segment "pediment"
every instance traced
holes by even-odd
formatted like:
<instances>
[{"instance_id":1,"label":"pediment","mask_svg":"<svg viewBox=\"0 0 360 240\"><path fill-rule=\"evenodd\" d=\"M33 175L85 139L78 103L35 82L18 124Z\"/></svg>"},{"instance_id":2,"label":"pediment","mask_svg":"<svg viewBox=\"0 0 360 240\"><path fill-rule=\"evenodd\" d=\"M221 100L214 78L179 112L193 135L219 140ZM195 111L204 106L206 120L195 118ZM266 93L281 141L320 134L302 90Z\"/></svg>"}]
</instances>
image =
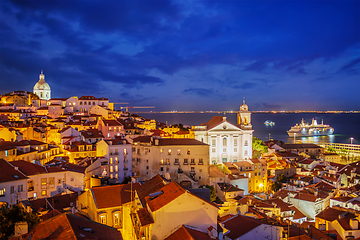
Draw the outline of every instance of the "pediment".
<instances>
[{"instance_id":1,"label":"pediment","mask_svg":"<svg viewBox=\"0 0 360 240\"><path fill-rule=\"evenodd\" d=\"M226 121L224 122L223 122L208 130L209 131L240 131L242 130L238 127Z\"/></svg>"}]
</instances>

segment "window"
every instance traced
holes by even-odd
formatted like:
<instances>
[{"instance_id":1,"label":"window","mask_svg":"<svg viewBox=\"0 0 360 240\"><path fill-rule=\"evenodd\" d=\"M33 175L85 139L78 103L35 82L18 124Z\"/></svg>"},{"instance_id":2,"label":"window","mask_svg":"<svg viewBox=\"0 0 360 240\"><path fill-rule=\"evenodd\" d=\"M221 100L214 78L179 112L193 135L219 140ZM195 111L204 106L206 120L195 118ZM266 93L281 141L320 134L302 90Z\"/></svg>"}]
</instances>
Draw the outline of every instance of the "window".
<instances>
[{"instance_id":1,"label":"window","mask_svg":"<svg viewBox=\"0 0 360 240\"><path fill-rule=\"evenodd\" d=\"M249 141L245 140L244 146L248 146L248 142Z\"/></svg>"},{"instance_id":2,"label":"window","mask_svg":"<svg viewBox=\"0 0 360 240\"><path fill-rule=\"evenodd\" d=\"M163 149L161 147L160 152L161 153L163 153Z\"/></svg>"},{"instance_id":3,"label":"window","mask_svg":"<svg viewBox=\"0 0 360 240\"><path fill-rule=\"evenodd\" d=\"M18 192L23 192L23 185L18 185Z\"/></svg>"},{"instance_id":4,"label":"window","mask_svg":"<svg viewBox=\"0 0 360 240\"><path fill-rule=\"evenodd\" d=\"M87 102L84 102L84 105L87 105Z\"/></svg>"},{"instance_id":5,"label":"window","mask_svg":"<svg viewBox=\"0 0 360 240\"><path fill-rule=\"evenodd\" d=\"M120 213L116 212L118 213L114 213L114 227L120 227Z\"/></svg>"},{"instance_id":6,"label":"window","mask_svg":"<svg viewBox=\"0 0 360 240\"><path fill-rule=\"evenodd\" d=\"M169 165L170 163L169 159L166 159L166 165Z\"/></svg>"},{"instance_id":7,"label":"window","mask_svg":"<svg viewBox=\"0 0 360 240\"><path fill-rule=\"evenodd\" d=\"M216 139L212 139L212 146L215 147L216 145Z\"/></svg>"},{"instance_id":8,"label":"window","mask_svg":"<svg viewBox=\"0 0 360 240\"><path fill-rule=\"evenodd\" d=\"M46 196L47 195L47 191L46 190L42 190L42 196Z\"/></svg>"},{"instance_id":9,"label":"window","mask_svg":"<svg viewBox=\"0 0 360 240\"><path fill-rule=\"evenodd\" d=\"M84 103L80 102L80 106L81 105Z\"/></svg>"},{"instance_id":10,"label":"window","mask_svg":"<svg viewBox=\"0 0 360 240\"><path fill-rule=\"evenodd\" d=\"M5 197L5 188L1 188L3 189L0 189L0 197Z\"/></svg>"},{"instance_id":11,"label":"window","mask_svg":"<svg viewBox=\"0 0 360 240\"><path fill-rule=\"evenodd\" d=\"M118 163L118 157L115 157L115 163Z\"/></svg>"},{"instance_id":12,"label":"window","mask_svg":"<svg viewBox=\"0 0 360 240\"><path fill-rule=\"evenodd\" d=\"M47 187L47 179L45 178L41 178L41 189L46 189Z\"/></svg>"},{"instance_id":13,"label":"window","mask_svg":"<svg viewBox=\"0 0 360 240\"><path fill-rule=\"evenodd\" d=\"M234 142L234 146L237 146L237 139L235 137Z\"/></svg>"},{"instance_id":14,"label":"window","mask_svg":"<svg viewBox=\"0 0 360 240\"><path fill-rule=\"evenodd\" d=\"M191 172L195 172L195 167L191 167Z\"/></svg>"},{"instance_id":15,"label":"window","mask_svg":"<svg viewBox=\"0 0 360 240\"><path fill-rule=\"evenodd\" d=\"M164 160L162 158L160 161L161 166L162 165L164 164Z\"/></svg>"},{"instance_id":16,"label":"window","mask_svg":"<svg viewBox=\"0 0 360 240\"><path fill-rule=\"evenodd\" d=\"M178 155L182 154L181 153L180 149L178 149L177 152Z\"/></svg>"},{"instance_id":17,"label":"window","mask_svg":"<svg viewBox=\"0 0 360 240\"><path fill-rule=\"evenodd\" d=\"M100 216L100 223L102 224L106 224L106 216L107 215L103 214L101 215Z\"/></svg>"},{"instance_id":18,"label":"window","mask_svg":"<svg viewBox=\"0 0 360 240\"><path fill-rule=\"evenodd\" d=\"M113 158L110 158L110 164L113 164ZM112 154L112 153L111 152L111 154Z\"/></svg>"},{"instance_id":19,"label":"window","mask_svg":"<svg viewBox=\"0 0 360 240\"><path fill-rule=\"evenodd\" d=\"M234 148L234 152L237 152L237 148Z\"/></svg>"},{"instance_id":20,"label":"window","mask_svg":"<svg viewBox=\"0 0 360 240\"><path fill-rule=\"evenodd\" d=\"M190 149L187 149L187 154L190 155Z\"/></svg>"},{"instance_id":21,"label":"window","mask_svg":"<svg viewBox=\"0 0 360 240\"><path fill-rule=\"evenodd\" d=\"M212 152L216 152L216 148L212 148Z\"/></svg>"},{"instance_id":22,"label":"window","mask_svg":"<svg viewBox=\"0 0 360 240\"><path fill-rule=\"evenodd\" d=\"M58 179L58 185L61 184L61 179Z\"/></svg>"},{"instance_id":23,"label":"window","mask_svg":"<svg viewBox=\"0 0 360 240\"><path fill-rule=\"evenodd\" d=\"M115 172L118 172L118 165L115 165Z\"/></svg>"},{"instance_id":24,"label":"window","mask_svg":"<svg viewBox=\"0 0 360 240\"><path fill-rule=\"evenodd\" d=\"M11 186L10 190L10 194L16 193L15 192L14 188L15 190L14 186Z\"/></svg>"},{"instance_id":25,"label":"window","mask_svg":"<svg viewBox=\"0 0 360 240\"><path fill-rule=\"evenodd\" d=\"M175 163L175 165L179 165L179 159L176 158L175 161L174 165Z\"/></svg>"},{"instance_id":26,"label":"window","mask_svg":"<svg viewBox=\"0 0 360 240\"><path fill-rule=\"evenodd\" d=\"M55 178L54 177L50 177L49 180L49 186L50 188L54 188L55 186Z\"/></svg>"},{"instance_id":27,"label":"window","mask_svg":"<svg viewBox=\"0 0 360 240\"><path fill-rule=\"evenodd\" d=\"M187 165L188 163L188 159L184 159L184 165Z\"/></svg>"},{"instance_id":28,"label":"window","mask_svg":"<svg viewBox=\"0 0 360 240\"><path fill-rule=\"evenodd\" d=\"M227 146L227 138L223 138L223 146Z\"/></svg>"},{"instance_id":29,"label":"window","mask_svg":"<svg viewBox=\"0 0 360 240\"><path fill-rule=\"evenodd\" d=\"M189 164L194 165L195 165L195 159L191 159L191 163Z\"/></svg>"},{"instance_id":30,"label":"window","mask_svg":"<svg viewBox=\"0 0 360 240\"><path fill-rule=\"evenodd\" d=\"M123 151L125 156L126 154L127 156L127 149L125 147Z\"/></svg>"},{"instance_id":31,"label":"window","mask_svg":"<svg viewBox=\"0 0 360 240\"><path fill-rule=\"evenodd\" d=\"M8 152L9 151L5 150L5 156L8 156Z\"/></svg>"},{"instance_id":32,"label":"window","mask_svg":"<svg viewBox=\"0 0 360 240\"><path fill-rule=\"evenodd\" d=\"M116 173L115 176L116 179L118 179L118 173Z\"/></svg>"},{"instance_id":33,"label":"window","mask_svg":"<svg viewBox=\"0 0 360 240\"><path fill-rule=\"evenodd\" d=\"M227 151L226 148L223 148L223 152L225 153Z\"/></svg>"},{"instance_id":34,"label":"window","mask_svg":"<svg viewBox=\"0 0 360 240\"><path fill-rule=\"evenodd\" d=\"M110 166L110 171L112 174L113 170L113 166Z\"/></svg>"},{"instance_id":35,"label":"window","mask_svg":"<svg viewBox=\"0 0 360 240\"><path fill-rule=\"evenodd\" d=\"M163 167L160 167L160 171L163 171Z\"/></svg>"},{"instance_id":36,"label":"window","mask_svg":"<svg viewBox=\"0 0 360 240\"><path fill-rule=\"evenodd\" d=\"M248 152L246 149L244 155L247 156Z\"/></svg>"},{"instance_id":37,"label":"window","mask_svg":"<svg viewBox=\"0 0 360 240\"><path fill-rule=\"evenodd\" d=\"M137 149L137 154L140 154L140 149Z\"/></svg>"},{"instance_id":38,"label":"window","mask_svg":"<svg viewBox=\"0 0 360 240\"><path fill-rule=\"evenodd\" d=\"M171 155L171 149L168 150L168 155Z\"/></svg>"},{"instance_id":39,"label":"window","mask_svg":"<svg viewBox=\"0 0 360 240\"><path fill-rule=\"evenodd\" d=\"M132 148L132 152L135 152L135 148Z\"/></svg>"},{"instance_id":40,"label":"window","mask_svg":"<svg viewBox=\"0 0 360 240\"><path fill-rule=\"evenodd\" d=\"M199 159L199 165L203 165L203 159Z\"/></svg>"}]
</instances>

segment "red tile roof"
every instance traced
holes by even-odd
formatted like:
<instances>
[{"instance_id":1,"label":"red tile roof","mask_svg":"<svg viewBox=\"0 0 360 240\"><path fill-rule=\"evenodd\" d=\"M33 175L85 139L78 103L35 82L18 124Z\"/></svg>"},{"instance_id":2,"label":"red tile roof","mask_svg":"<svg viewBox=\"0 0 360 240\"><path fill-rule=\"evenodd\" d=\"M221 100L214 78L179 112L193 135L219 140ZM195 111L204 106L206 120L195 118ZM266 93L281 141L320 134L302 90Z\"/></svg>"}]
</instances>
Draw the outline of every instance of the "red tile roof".
<instances>
[{"instance_id":1,"label":"red tile roof","mask_svg":"<svg viewBox=\"0 0 360 240\"><path fill-rule=\"evenodd\" d=\"M141 226L144 227L150 224L154 223L154 221L151 214L149 212L147 208L145 207L137 211L138 218L139 218Z\"/></svg>"},{"instance_id":2,"label":"red tile roof","mask_svg":"<svg viewBox=\"0 0 360 240\"><path fill-rule=\"evenodd\" d=\"M161 193L153 197L149 196L148 195L145 199L148 205L152 212L159 210L161 208L177 198L178 197L185 193L185 190L182 188L176 182L172 182L167 185L161 188Z\"/></svg>"},{"instance_id":3,"label":"red tile roof","mask_svg":"<svg viewBox=\"0 0 360 240\"><path fill-rule=\"evenodd\" d=\"M259 221L255 219L248 217L240 215L236 215L236 216L225 221L221 224L229 231L223 235L231 239L236 239L240 237L255 228L263 224Z\"/></svg>"},{"instance_id":4,"label":"red tile roof","mask_svg":"<svg viewBox=\"0 0 360 240\"><path fill-rule=\"evenodd\" d=\"M107 186L95 187L90 190L92 191L94 198L94 200L98 209L112 207L120 206L131 201L131 187L134 192L139 188L140 184L138 183L135 183L131 184L124 184L111 186Z\"/></svg>"},{"instance_id":5,"label":"red tile roof","mask_svg":"<svg viewBox=\"0 0 360 240\"><path fill-rule=\"evenodd\" d=\"M0 183L3 182L15 181L18 180L26 179L29 178L20 171L16 169L16 166L3 159L0 159L0 167L1 171L0 178Z\"/></svg>"},{"instance_id":6,"label":"red tile roof","mask_svg":"<svg viewBox=\"0 0 360 240\"><path fill-rule=\"evenodd\" d=\"M213 240L208 234L200 230L186 225L182 225L181 227L165 239L166 240Z\"/></svg>"},{"instance_id":7,"label":"red tile roof","mask_svg":"<svg viewBox=\"0 0 360 240\"><path fill-rule=\"evenodd\" d=\"M97 240L106 239L117 239L121 240L123 239L120 232L117 231L117 229L101 224L95 222L75 215L69 214L65 214L58 215L41 223L37 225L27 234L22 238L25 239L39 240L42 239L65 240L88 239L99 239Z\"/></svg>"}]
</instances>

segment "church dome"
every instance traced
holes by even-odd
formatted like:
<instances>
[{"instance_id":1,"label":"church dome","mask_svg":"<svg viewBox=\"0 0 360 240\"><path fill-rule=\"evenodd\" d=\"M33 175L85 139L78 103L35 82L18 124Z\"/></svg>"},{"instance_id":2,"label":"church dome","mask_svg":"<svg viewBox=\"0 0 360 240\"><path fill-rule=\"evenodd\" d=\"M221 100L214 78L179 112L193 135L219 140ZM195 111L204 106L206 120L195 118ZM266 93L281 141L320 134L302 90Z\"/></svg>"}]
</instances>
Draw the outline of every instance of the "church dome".
<instances>
[{"instance_id":1,"label":"church dome","mask_svg":"<svg viewBox=\"0 0 360 240\"><path fill-rule=\"evenodd\" d=\"M243 100L243 103L240 107L240 111L248 111L248 105L245 104L245 100Z\"/></svg>"},{"instance_id":2,"label":"church dome","mask_svg":"<svg viewBox=\"0 0 360 240\"><path fill-rule=\"evenodd\" d=\"M43 72L41 72L41 74L39 76L39 80L35 85L33 89L34 91L37 90L51 90L49 84L45 82L45 81L44 77L45 79Z\"/></svg>"}]
</instances>

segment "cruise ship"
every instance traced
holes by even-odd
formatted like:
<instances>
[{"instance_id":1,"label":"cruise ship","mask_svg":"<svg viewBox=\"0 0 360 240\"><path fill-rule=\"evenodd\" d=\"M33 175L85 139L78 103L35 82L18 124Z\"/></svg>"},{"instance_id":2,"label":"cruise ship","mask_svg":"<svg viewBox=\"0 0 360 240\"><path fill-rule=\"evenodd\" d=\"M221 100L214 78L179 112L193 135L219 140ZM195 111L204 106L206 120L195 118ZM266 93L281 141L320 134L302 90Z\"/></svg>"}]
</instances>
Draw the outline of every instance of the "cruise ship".
<instances>
[{"instance_id":1,"label":"cruise ship","mask_svg":"<svg viewBox=\"0 0 360 240\"><path fill-rule=\"evenodd\" d=\"M304 119L302 119L301 124L297 124L290 129L290 130L286 132L288 133L289 137L299 137L316 136L331 135L334 133L334 129L328 125L324 125L322 120L322 124L317 124L317 119L316 121L313 117L311 125L307 124L309 123L304 123Z\"/></svg>"}]
</instances>

